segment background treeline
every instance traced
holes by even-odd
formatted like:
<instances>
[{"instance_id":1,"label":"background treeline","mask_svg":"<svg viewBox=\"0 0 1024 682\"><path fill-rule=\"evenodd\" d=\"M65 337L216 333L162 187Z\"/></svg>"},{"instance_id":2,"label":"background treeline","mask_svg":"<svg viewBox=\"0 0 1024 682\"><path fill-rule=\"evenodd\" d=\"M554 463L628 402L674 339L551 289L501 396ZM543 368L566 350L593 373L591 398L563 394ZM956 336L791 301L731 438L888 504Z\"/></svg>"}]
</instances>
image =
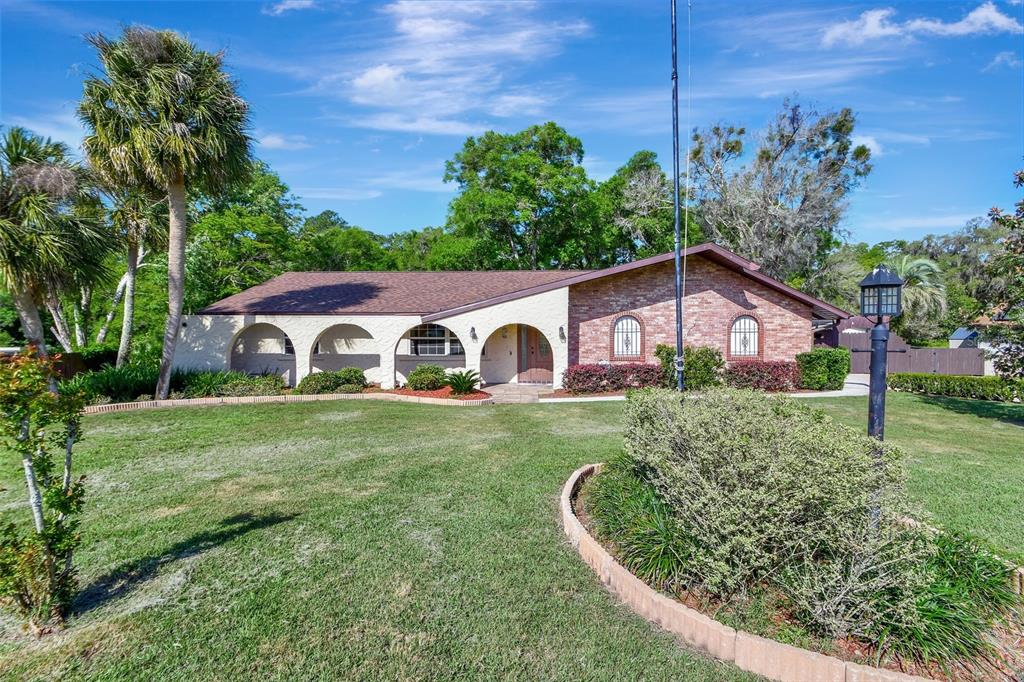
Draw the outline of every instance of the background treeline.
<instances>
[{"instance_id":1,"label":"background treeline","mask_svg":"<svg viewBox=\"0 0 1024 682\"><path fill-rule=\"evenodd\" d=\"M468 139L438 173L456 189L444 224L385 235L348 222L335 210L309 215L273 169L252 156L247 104L223 66L223 55L206 53L174 32L128 27L120 38L89 37L104 68L86 80L79 115L87 129L82 161L69 148L19 128L5 129L0 144L0 345L24 344L27 319L31 337L55 348L117 361L151 363L163 354L161 379L169 376L177 309L186 314L289 270L434 270L602 268L673 249L673 182L652 151L639 151L609 178L598 182L585 171L583 142L552 121L512 133L489 132ZM999 220L979 219L951 234L875 244L850 243L842 227L851 192L872 172L870 150L854 143L855 115L850 109L818 111L786 99L773 119L755 133L740 125L721 124L693 132L689 183L681 183L688 245L711 240L761 264L762 271L851 311L857 311L858 280L884 261L906 279L906 313L893 325L911 344L943 343L952 330L1007 306L1007 269L994 269L1009 231Z\"/></svg>"}]
</instances>

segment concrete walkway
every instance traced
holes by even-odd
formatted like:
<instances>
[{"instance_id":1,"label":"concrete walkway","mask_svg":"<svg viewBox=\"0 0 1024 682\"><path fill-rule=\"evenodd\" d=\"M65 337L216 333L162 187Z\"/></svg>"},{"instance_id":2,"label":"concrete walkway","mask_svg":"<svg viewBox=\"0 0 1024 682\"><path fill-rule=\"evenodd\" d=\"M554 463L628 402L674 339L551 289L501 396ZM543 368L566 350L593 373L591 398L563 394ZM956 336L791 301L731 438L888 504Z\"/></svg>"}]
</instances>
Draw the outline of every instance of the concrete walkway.
<instances>
[{"instance_id":1,"label":"concrete walkway","mask_svg":"<svg viewBox=\"0 0 1024 682\"><path fill-rule=\"evenodd\" d=\"M844 381L844 387L839 390L798 393L790 394L793 398L846 397L868 396L869 391L869 374L849 374Z\"/></svg>"},{"instance_id":2,"label":"concrete walkway","mask_svg":"<svg viewBox=\"0 0 1024 682\"><path fill-rule=\"evenodd\" d=\"M494 384L483 386L482 390L492 394L494 403L534 403L538 402L540 395L552 392L551 384L525 384L507 383L505 384Z\"/></svg>"}]
</instances>

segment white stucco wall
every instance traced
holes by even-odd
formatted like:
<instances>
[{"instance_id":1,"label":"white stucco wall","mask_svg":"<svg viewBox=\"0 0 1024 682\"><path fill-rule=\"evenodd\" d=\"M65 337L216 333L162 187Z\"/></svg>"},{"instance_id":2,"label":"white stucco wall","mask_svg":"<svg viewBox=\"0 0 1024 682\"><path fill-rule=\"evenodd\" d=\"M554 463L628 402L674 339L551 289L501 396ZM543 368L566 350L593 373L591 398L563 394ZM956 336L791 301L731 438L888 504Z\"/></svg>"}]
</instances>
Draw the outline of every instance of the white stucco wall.
<instances>
[{"instance_id":1,"label":"white stucco wall","mask_svg":"<svg viewBox=\"0 0 1024 682\"><path fill-rule=\"evenodd\" d=\"M552 348L554 385L558 387L568 359L567 341L560 336L559 329L568 329L568 288L562 288L435 321L458 335L466 352L464 357L414 357L399 353L401 340L411 328L421 323L421 317L409 315L185 315L174 359L175 368L223 370L229 368L232 347L239 332L256 324L274 325L288 336L295 350L295 372L290 382L297 383L311 371L365 365L368 380L379 382L383 388L393 388L395 379L404 383L407 372L423 362L474 369L490 382L505 381L515 373L516 354L514 329L510 328L507 340L511 345L499 359L497 348L488 347L488 358L482 363L481 352L485 340L502 327L517 324L532 325L544 334ZM313 357L314 343L327 330L323 340L328 348L345 350L341 355L323 354ZM372 338L358 338L351 329L329 329L337 325L356 325Z\"/></svg>"},{"instance_id":2,"label":"white stucco wall","mask_svg":"<svg viewBox=\"0 0 1024 682\"><path fill-rule=\"evenodd\" d=\"M568 333L568 287L558 289L510 301L435 321L454 331L463 342L466 349L467 368L474 369L483 375L481 357L482 346L492 333L509 324L522 324L535 327L546 337L552 349L553 359L553 384L555 388L561 387L561 377L568 364L568 340L560 337L559 328ZM507 366L491 366L488 359L488 371L492 377L507 374ZM509 334L515 351L515 339ZM471 328L476 331L476 339L470 332ZM515 354L511 360L515 363Z\"/></svg>"}]
</instances>

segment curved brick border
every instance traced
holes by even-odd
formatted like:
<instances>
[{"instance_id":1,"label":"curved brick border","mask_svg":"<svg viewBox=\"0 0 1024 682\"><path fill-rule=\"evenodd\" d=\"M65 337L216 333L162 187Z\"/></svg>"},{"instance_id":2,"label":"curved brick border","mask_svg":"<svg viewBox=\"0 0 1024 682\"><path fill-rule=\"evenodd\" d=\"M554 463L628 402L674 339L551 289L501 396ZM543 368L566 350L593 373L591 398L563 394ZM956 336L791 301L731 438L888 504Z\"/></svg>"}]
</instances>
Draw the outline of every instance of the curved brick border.
<instances>
[{"instance_id":1,"label":"curved brick border","mask_svg":"<svg viewBox=\"0 0 1024 682\"><path fill-rule=\"evenodd\" d=\"M94 414L154 408L196 406L235 405L244 404L308 402L326 400L377 400L463 407L479 406L493 403L493 399L465 400L411 396L381 392L377 393L295 395L282 395L202 398L142 401L127 403L115 403L87 406L84 410L84 414Z\"/></svg>"},{"instance_id":2,"label":"curved brick border","mask_svg":"<svg viewBox=\"0 0 1024 682\"><path fill-rule=\"evenodd\" d=\"M616 596L636 613L677 635L688 644L720 660L732 663L741 669L783 682L929 682L924 678L853 663L784 644L733 629L654 590L617 562L584 528L577 518L572 507L572 501L582 481L601 470L601 464L591 464L580 468L571 475L562 490L560 508L565 533L582 558Z\"/></svg>"}]
</instances>

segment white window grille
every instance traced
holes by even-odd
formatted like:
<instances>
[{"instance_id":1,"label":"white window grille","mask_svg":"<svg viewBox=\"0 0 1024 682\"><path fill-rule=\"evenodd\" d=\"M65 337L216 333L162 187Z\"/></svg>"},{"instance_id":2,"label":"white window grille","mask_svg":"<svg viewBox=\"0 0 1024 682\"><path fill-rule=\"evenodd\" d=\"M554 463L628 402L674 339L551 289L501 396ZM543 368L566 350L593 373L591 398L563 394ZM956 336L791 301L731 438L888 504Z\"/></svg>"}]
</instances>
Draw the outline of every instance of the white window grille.
<instances>
[{"instance_id":1,"label":"white window grille","mask_svg":"<svg viewBox=\"0 0 1024 682\"><path fill-rule=\"evenodd\" d=\"M464 350L461 343L455 334L443 326L434 324L424 324L413 328L409 333L410 345L410 354L417 356L435 356L464 355Z\"/></svg>"},{"instance_id":2,"label":"white window grille","mask_svg":"<svg viewBox=\"0 0 1024 682\"><path fill-rule=\"evenodd\" d=\"M639 357L641 353L641 329L639 321L633 316L624 316L615 321L613 336L613 353L615 357Z\"/></svg>"},{"instance_id":3,"label":"white window grille","mask_svg":"<svg viewBox=\"0 0 1024 682\"><path fill-rule=\"evenodd\" d=\"M754 357L758 355L759 347L759 341L758 337L759 331L757 319L744 315L736 319L732 324L730 344L730 355L738 357Z\"/></svg>"}]
</instances>

